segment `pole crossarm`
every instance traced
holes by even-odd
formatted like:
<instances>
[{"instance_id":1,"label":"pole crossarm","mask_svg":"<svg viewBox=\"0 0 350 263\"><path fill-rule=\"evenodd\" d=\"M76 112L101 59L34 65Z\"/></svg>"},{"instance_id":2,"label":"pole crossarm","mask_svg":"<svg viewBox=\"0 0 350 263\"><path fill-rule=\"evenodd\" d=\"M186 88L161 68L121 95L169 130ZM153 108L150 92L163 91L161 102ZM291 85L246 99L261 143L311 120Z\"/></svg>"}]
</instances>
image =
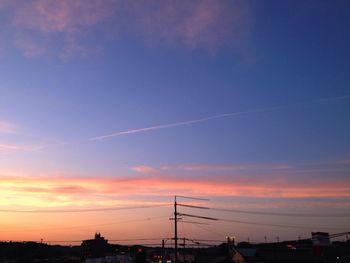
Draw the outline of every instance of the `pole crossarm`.
<instances>
[{"instance_id":1,"label":"pole crossarm","mask_svg":"<svg viewBox=\"0 0 350 263\"><path fill-rule=\"evenodd\" d=\"M209 217L193 215L180 213L178 211L178 206L186 207L191 208L203 209L207 210L210 208L206 207L193 205L181 204L177 203L177 198L181 198L194 200L203 201L209 201L209 199L194 197L175 195L174 198L174 217L169 219L174 221L174 241L175 263L178 263L178 239L179 241L178 232L178 222L188 223L195 224L204 224L206 223L187 221L182 221L182 217L181 219L180 216L184 216L208 220L217 220L219 219ZM184 247L182 248L185 248L185 241L186 239L184 237L183 241L184 243L180 245Z\"/></svg>"},{"instance_id":2,"label":"pole crossarm","mask_svg":"<svg viewBox=\"0 0 350 263\"><path fill-rule=\"evenodd\" d=\"M177 213L181 216L190 217L203 219L208 220L217 221L220 219L216 218L215 218L203 216L194 215L182 213Z\"/></svg>"},{"instance_id":3,"label":"pole crossarm","mask_svg":"<svg viewBox=\"0 0 350 263\"><path fill-rule=\"evenodd\" d=\"M208 199L204 198L192 197L188 196L176 195L175 198L177 197L182 198L195 200L206 201L211 201Z\"/></svg>"},{"instance_id":4,"label":"pole crossarm","mask_svg":"<svg viewBox=\"0 0 350 263\"><path fill-rule=\"evenodd\" d=\"M210 208L208 207L198 206L194 205L190 205L178 203L176 204L179 206L193 208L202 209L206 210L210 210Z\"/></svg>"},{"instance_id":5,"label":"pole crossarm","mask_svg":"<svg viewBox=\"0 0 350 263\"><path fill-rule=\"evenodd\" d=\"M202 225L208 225L210 224L201 222L189 221L183 221L183 220L179 222L184 223L195 224Z\"/></svg>"}]
</instances>

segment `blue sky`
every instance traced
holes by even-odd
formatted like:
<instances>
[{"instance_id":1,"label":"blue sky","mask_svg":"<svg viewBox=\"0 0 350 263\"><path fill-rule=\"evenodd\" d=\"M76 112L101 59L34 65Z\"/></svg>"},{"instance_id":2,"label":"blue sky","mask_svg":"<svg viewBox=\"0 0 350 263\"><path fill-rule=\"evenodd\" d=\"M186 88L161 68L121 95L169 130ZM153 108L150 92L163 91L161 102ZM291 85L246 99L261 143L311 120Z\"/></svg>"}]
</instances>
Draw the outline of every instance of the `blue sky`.
<instances>
[{"instance_id":1,"label":"blue sky","mask_svg":"<svg viewBox=\"0 0 350 263\"><path fill-rule=\"evenodd\" d=\"M44 178L44 185L36 187L39 192L53 188L65 197L60 206L74 206L77 196L91 200L82 206L111 205L82 192L60 192L62 182L56 178L66 179L64 185L84 181L88 177L100 182L116 179L116 188L124 179L133 178L159 180L159 186L140 193L127 192L116 196L122 200L133 200L140 194L140 200L157 202L163 197L167 200L178 191L184 194L214 197L216 206L240 199L243 206L264 209L259 198L272 198L275 203L274 209L285 209L281 203L286 204L294 209L305 209L307 203L318 201L320 211L325 207L341 212L349 207L350 139L350 77L349 66L350 50L349 16L350 6L347 1L264 1L194 1L189 3L177 1L148 1L134 3L124 0L60 2L35 0L31 1L0 1L0 172L3 180L10 178L26 178L18 190L4 184L3 191L9 191L7 197L2 197L1 205L19 207L19 201L7 202L9 195L23 196L32 195L41 202L27 204L31 207L53 204L26 186L38 183L39 178ZM179 185L173 188L165 180L178 177L182 184L196 182L202 175L205 182L196 192ZM225 184L249 185L249 194L226 190ZM97 140L90 139L120 132L125 133ZM206 187L212 183L219 190L210 192ZM89 193L100 192L89 185ZM311 188L304 189L305 181ZM216 117L222 114L232 115Z\"/></svg>"}]
</instances>

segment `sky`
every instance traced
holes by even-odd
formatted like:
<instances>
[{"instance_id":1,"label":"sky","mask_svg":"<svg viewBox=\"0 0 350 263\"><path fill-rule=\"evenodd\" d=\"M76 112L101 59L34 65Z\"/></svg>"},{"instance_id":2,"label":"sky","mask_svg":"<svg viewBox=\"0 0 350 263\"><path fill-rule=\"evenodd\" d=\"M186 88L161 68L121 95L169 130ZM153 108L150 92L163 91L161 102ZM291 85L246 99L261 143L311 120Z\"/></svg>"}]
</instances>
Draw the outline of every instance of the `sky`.
<instances>
[{"instance_id":1,"label":"sky","mask_svg":"<svg viewBox=\"0 0 350 263\"><path fill-rule=\"evenodd\" d=\"M0 0L0 240L13 240L78 241L92 237L96 230L110 240L172 237L173 233L172 204L175 195L201 197L210 201L177 198L180 203L207 206L218 210L203 210L181 207L179 212L220 218L211 222L183 217L183 220L209 223L205 225L180 223L180 236L225 240L226 236L233 235L239 240L261 242L265 240L310 238L310 231L326 231L333 233L349 231L350 185L350 30L349 1L263 1L195 0L191 1L65 0Z\"/></svg>"}]
</instances>

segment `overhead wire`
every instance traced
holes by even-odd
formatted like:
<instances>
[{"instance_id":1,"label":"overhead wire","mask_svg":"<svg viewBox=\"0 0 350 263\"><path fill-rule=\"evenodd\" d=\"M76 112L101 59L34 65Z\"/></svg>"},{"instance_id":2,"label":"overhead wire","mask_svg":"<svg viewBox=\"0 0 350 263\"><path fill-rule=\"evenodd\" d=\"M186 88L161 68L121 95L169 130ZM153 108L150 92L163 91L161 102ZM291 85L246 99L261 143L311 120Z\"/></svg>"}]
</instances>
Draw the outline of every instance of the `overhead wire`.
<instances>
[{"instance_id":1,"label":"overhead wire","mask_svg":"<svg viewBox=\"0 0 350 263\"><path fill-rule=\"evenodd\" d=\"M165 218L169 217L167 216L158 216L156 217L149 217L140 219L128 220L118 221L114 222L97 224L83 225L79 226L63 227L42 228L25 229L7 230L0 230L0 233L9 232L14 232L33 231L52 230L69 230L83 228L98 227L103 226L107 226L121 224L127 223L140 222L154 220Z\"/></svg>"},{"instance_id":2,"label":"overhead wire","mask_svg":"<svg viewBox=\"0 0 350 263\"><path fill-rule=\"evenodd\" d=\"M226 219L218 219L218 221L227 222L237 223L242 224L256 225L272 227L290 228L301 229L308 229L306 230L315 229L332 229L336 230L343 229L343 228L332 227L328 227L310 226L301 226L282 224L277 224L263 223L257 222L245 221Z\"/></svg>"},{"instance_id":3,"label":"overhead wire","mask_svg":"<svg viewBox=\"0 0 350 263\"><path fill-rule=\"evenodd\" d=\"M171 206L173 204L158 204L156 205L146 205L140 206L118 207L93 208L83 209L44 209L28 210L6 209L0 209L0 212L19 213L72 213L89 212L112 211L124 210L141 209ZM178 203L179 206L217 211L226 212L250 214L272 216L281 216L304 217L348 217L350 214L345 213L343 214L322 214L300 213L269 212L234 209L203 207L199 206L182 204ZM206 220L218 221L230 223L234 223L251 225L286 228L303 229L326 229L330 230L332 229L337 230L341 229L343 230L346 228L334 227L301 226L285 224L277 224L257 222L230 219L201 216L179 213L182 216L193 217ZM57 228L58 227L52 228L28 229L23 231L54 230L65 229L86 228L100 226L105 226L125 223L145 221L168 217L169 216L162 216L158 217L151 217L140 219L98 224ZM180 197L198 200L207 200L199 198L180 196L176 197ZM22 231L24 230L2 230L1 232L11 232ZM210 232L212 231L198 225L196 226ZM187 222L190 223L197 223L195 222ZM183 230L184 232L184 225Z\"/></svg>"},{"instance_id":4,"label":"overhead wire","mask_svg":"<svg viewBox=\"0 0 350 263\"><path fill-rule=\"evenodd\" d=\"M38 209L28 210L8 209L0 209L0 212L11 213L80 213L91 212L112 211L125 210L142 209L151 208L162 207L171 206L171 204L159 204L155 205L147 205L139 206L119 207L114 207L96 208L76 209Z\"/></svg>"},{"instance_id":5,"label":"overhead wire","mask_svg":"<svg viewBox=\"0 0 350 263\"><path fill-rule=\"evenodd\" d=\"M301 226L285 224L276 224L264 223L248 221L236 220L220 218L216 218L212 217L195 215L192 214L178 213L181 216L195 218L213 221L217 221L228 222L243 224L256 225L272 227L290 228L303 229L309 229L307 230L314 229L328 229L328 230L332 229L337 230L343 229L345 228L336 227L332 227L312 226Z\"/></svg>"},{"instance_id":6,"label":"overhead wire","mask_svg":"<svg viewBox=\"0 0 350 263\"><path fill-rule=\"evenodd\" d=\"M259 215L274 216L303 217L350 217L350 213L334 214L335 213L330 214L310 213L293 213L279 212L275 212L255 211L244 210L234 209L214 208L206 208L208 209L216 211L227 212L237 213L252 214ZM195 208L195 206L192 207Z\"/></svg>"},{"instance_id":7,"label":"overhead wire","mask_svg":"<svg viewBox=\"0 0 350 263\"><path fill-rule=\"evenodd\" d=\"M224 212L238 213L249 214L259 215L274 216L278 216L299 217L350 217L350 213L340 213L342 214L336 213L325 214L323 213L293 213L281 212L259 211L249 210L231 209L219 208L203 206L189 205L187 204L177 203L178 206L206 210L210 210Z\"/></svg>"}]
</instances>

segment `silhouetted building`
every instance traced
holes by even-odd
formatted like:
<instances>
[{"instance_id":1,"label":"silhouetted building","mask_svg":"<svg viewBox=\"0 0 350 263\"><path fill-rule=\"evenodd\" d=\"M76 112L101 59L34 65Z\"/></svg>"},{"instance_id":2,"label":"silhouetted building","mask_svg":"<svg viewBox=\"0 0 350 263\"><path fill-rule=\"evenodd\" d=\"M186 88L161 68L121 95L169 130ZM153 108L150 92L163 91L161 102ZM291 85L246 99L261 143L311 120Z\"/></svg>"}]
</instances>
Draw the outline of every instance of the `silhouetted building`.
<instances>
[{"instance_id":1,"label":"silhouetted building","mask_svg":"<svg viewBox=\"0 0 350 263\"><path fill-rule=\"evenodd\" d=\"M330 242L330 238L329 233L325 232L312 232L312 241L314 246L329 247L331 243Z\"/></svg>"},{"instance_id":2,"label":"silhouetted building","mask_svg":"<svg viewBox=\"0 0 350 263\"><path fill-rule=\"evenodd\" d=\"M326 248L330 246L331 244L330 240L329 233L325 232L312 232L312 237L313 249L314 255L319 256L323 255L325 252Z\"/></svg>"},{"instance_id":3,"label":"silhouetted building","mask_svg":"<svg viewBox=\"0 0 350 263\"><path fill-rule=\"evenodd\" d=\"M83 257L84 259L91 258L101 258L105 256L107 254L113 251L113 247L109 244L108 245L108 240L103 237L102 237L100 233L96 233L94 239L84 240L82 242L82 246L81 244Z\"/></svg>"},{"instance_id":4,"label":"silhouetted building","mask_svg":"<svg viewBox=\"0 0 350 263\"><path fill-rule=\"evenodd\" d=\"M244 263L257 262L255 258L257 250L256 248L234 248L233 254L232 258L234 263Z\"/></svg>"}]
</instances>

